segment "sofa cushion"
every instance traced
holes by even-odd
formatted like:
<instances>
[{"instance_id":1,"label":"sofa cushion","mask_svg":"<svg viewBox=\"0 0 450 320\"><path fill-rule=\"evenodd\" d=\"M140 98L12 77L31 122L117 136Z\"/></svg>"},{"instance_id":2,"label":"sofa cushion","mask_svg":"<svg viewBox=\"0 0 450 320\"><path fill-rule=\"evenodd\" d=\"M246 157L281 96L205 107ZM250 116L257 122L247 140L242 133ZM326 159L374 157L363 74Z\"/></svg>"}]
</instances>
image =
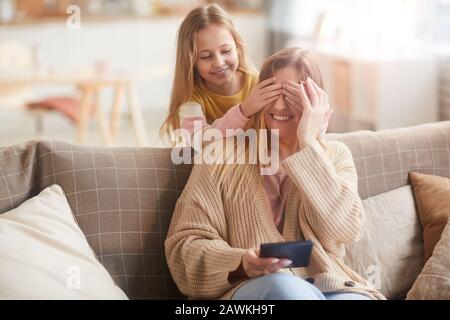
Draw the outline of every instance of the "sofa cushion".
<instances>
[{"instance_id":1,"label":"sofa cushion","mask_svg":"<svg viewBox=\"0 0 450 320\"><path fill-rule=\"evenodd\" d=\"M421 228L416 211L411 186L405 186L367 199L363 203L367 219L363 235L358 241L348 245L345 260L350 267L372 283L389 299L404 298L423 267L423 249Z\"/></svg>"},{"instance_id":2,"label":"sofa cushion","mask_svg":"<svg viewBox=\"0 0 450 320\"><path fill-rule=\"evenodd\" d=\"M359 131L342 134L327 134L325 139L341 141L346 144L352 153L358 175L358 187L359 195L363 199L410 184L408 174L412 171L450 178L450 154L449 150L450 136L450 121L425 124L412 127L384 130L376 132L370 131Z\"/></svg>"},{"instance_id":3,"label":"sofa cushion","mask_svg":"<svg viewBox=\"0 0 450 320\"><path fill-rule=\"evenodd\" d=\"M449 218L441 237L433 252L431 257L414 283L412 289L408 292L407 299L414 300L450 300L450 222L450 218Z\"/></svg>"},{"instance_id":4,"label":"sofa cushion","mask_svg":"<svg viewBox=\"0 0 450 320\"><path fill-rule=\"evenodd\" d=\"M420 220L423 230L424 251L425 261L427 261L431 256L435 246L438 242L450 216L450 179L442 177L411 172L410 177L417 206Z\"/></svg>"},{"instance_id":5,"label":"sofa cushion","mask_svg":"<svg viewBox=\"0 0 450 320\"><path fill-rule=\"evenodd\" d=\"M0 216L0 300L5 299L128 299L119 287L115 285L114 281L96 257L88 243L83 233L75 222L74 217L61 187L53 185L44 190L37 196L27 200L22 205Z\"/></svg>"},{"instance_id":6,"label":"sofa cushion","mask_svg":"<svg viewBox=\"0 0 450 320\"><path fill-rule=\"evenodd\" d=\"M173 164L170 157L171 149L124 147L111 148L79 145L56 141L43 141L38 140L0 149L0 213L11 210L52 184L58 184L63 188L70 206L75 215L81 229L100 260L116 282L130 299L154 299L183 298L172 279L166 264L163 245L175 203L189 176L190 166Z\"/></svg>"},{"instance_id":7,"label":"sofa cushion","mask_svg":"<svg viewBox=\"0 0 450 320\"><path fill-rule=\"evenodd\" d=\"M34 196L51 184L60 184L65 191L70 205L90 245L114 279L130 298L146 298L159 299L183 297L172 280L165 261L163 244L175 203L189 176L191 165L174 165L170 158L170 149L123 147L112 148L85 146L54 141L33 140L22 144L0 148L0 214L18 206L24 201ZM352 152L358 175L359 195L364 199L409 184L408 173L414 171L450 177L450 154L447 149L450 138L450 121L378 132L362 131L340 134L326 134L327 139L344 142Z\"/></svg>"}]
</instances>

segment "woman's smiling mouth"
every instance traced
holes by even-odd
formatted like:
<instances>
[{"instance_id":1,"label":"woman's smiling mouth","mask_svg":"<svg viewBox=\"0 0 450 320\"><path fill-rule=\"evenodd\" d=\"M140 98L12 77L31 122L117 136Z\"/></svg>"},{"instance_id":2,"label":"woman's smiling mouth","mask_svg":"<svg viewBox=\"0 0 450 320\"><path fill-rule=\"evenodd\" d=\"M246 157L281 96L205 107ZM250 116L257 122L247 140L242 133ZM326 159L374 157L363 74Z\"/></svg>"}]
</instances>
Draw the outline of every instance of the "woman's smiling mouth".
<instances>
[{"instance_id":1,"label":"woman's smiling mouth","mask_svg":"<svg viewBox=\"0 0 450 320\"><path fill-rule=\"evenodd\" d=\"M272 113L271 115L274 120L279 121L288 121L294 118L294 116L290 114L276 114Z\"/></svg>"}]
</instances>

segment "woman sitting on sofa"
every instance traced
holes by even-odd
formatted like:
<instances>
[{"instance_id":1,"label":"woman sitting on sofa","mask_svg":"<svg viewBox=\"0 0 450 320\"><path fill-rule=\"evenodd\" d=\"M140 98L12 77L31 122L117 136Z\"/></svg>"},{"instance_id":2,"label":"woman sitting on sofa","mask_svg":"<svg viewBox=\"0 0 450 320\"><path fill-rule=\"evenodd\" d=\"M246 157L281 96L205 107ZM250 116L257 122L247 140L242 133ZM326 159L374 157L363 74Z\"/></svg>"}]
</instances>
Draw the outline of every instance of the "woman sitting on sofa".
<instances>
[{"instance_id":1,"label":"woman sitting on sofa","mask_svg":"<svg viewBox=\"0 0 450 320\"><path fill-rule=\"evenodd\" d=\"M344 264L345 244L354 241L361 235L364 222L364 211L357 190L357 175L350 150L343 143L318 140L319 131L329 115L328 97L321 87L321 75L317 64L308 52L294 47L277 53L266 60L260 72L260 82L274 76L284 88L277 101L264 109L252 119L252 129L268 129L269 134L276 134L279 139L279 150L280 168L275 176L261 175L262 164L199 164L194 166L188 182L177 203L165 243L166 256L171 274L181 292L191 298L258 299L384 299L383 295L374 289L372 285ZM286 259L260 258L258 247L264 243L307 240L313 240L314 245L308 266L303 268L287 268L292 262ZM270 149L271 144L266 143L257 147Z\"/></svg>"}]
</instances>

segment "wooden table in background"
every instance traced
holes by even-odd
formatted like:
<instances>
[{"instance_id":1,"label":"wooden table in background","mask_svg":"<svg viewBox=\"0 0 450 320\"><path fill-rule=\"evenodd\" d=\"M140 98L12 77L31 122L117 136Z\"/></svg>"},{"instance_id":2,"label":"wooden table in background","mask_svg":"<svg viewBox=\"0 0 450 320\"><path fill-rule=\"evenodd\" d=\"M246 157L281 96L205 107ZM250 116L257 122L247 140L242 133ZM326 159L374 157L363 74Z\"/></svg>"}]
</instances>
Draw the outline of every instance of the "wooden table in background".
<instances>
[{"instance_id":1,"label":"wooden table in background","mask_svg":"<svg viewBox=\"0 0 450 320\"><path fill-rule=\"evenodd\" d=\"M110 146L116 144L119 132L124 95L126 100L131 116L135 137L139 146L148 146L148 141L143 122L142 112L134 86L134 82L143 78L147 78L149 75L141 74L124 73L109 73L103 76L96 76L91 73L75 73L51 74L44 76L14 76L8 77L4 76L0 76L0 85L11 86L74 85L81 92L80 109L80 120L78 124L76 139L76 143L85 143L87 134L87 129L91 112L95 111L101 135L105 145ZM100 102L100 91L107 88L112 88L114 96L110 122L106 117Z\"/></svg>"}]
</instances>

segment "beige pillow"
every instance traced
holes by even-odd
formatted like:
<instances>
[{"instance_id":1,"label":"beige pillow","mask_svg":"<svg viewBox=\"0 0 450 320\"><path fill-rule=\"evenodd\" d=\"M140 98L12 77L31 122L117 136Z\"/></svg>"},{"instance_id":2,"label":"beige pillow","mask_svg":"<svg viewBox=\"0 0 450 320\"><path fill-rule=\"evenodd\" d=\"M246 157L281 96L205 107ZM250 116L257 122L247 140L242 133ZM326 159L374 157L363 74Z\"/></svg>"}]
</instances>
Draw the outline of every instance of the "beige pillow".
<instances>
[{"instance_id":1,"label":"beige pillow","mask_svg":"<svg viewBox=\"0 0 450 320\"><path fill-rule=\"evenodd\" d=\"M423 270L415 282L411 290L408 292L407 299L416 300L418 299L423 300L450 300L450 218L449 218L440 240L434 250L431 257L427 262Z\"/></svg>"},{"instance_id":2,"label":"beige pillow","mask_svg":"<svg viewBox=\"0 0 450 320\"><path fill-rule=\"evenodd\" d=\"M366 279L373 283L375 287L389 299L404 298L424 266L423 257L423 248L421 228L416 211L411 186L408 185L385 193L374 196L362 201L366 214L366 221L364 233L359 240L346 246L345 262L354 270Z\"/></svg>"},{"instance_id":3,"label":"beige pillow","mask_svg":"<svg viewBox=\"0 0 450 320\"><path fill-rule=\"evenodd\" d=\"M449 217L450 217L450 179L438 176L421 174L419 173L412 172L409 174L413 190L421 224L422 224L423 230L424 251L425 261L427 261L431 256L435 247L439 240Z\"/></svg>"},{"instance_id":4,"label":"beige pillow","mask_svg":"<svg viewBox=\"0 0 450 320\"><path fill-rule=\"evenodd\" d=\"M128 299L123 291L116 285L109 274L96 258L94 253L74 219L71 209L60 186L52 185L44 190L38 195L26 201L18 207L0 215L0 300L5 299Z\"/></svg>"}]
</instances>

